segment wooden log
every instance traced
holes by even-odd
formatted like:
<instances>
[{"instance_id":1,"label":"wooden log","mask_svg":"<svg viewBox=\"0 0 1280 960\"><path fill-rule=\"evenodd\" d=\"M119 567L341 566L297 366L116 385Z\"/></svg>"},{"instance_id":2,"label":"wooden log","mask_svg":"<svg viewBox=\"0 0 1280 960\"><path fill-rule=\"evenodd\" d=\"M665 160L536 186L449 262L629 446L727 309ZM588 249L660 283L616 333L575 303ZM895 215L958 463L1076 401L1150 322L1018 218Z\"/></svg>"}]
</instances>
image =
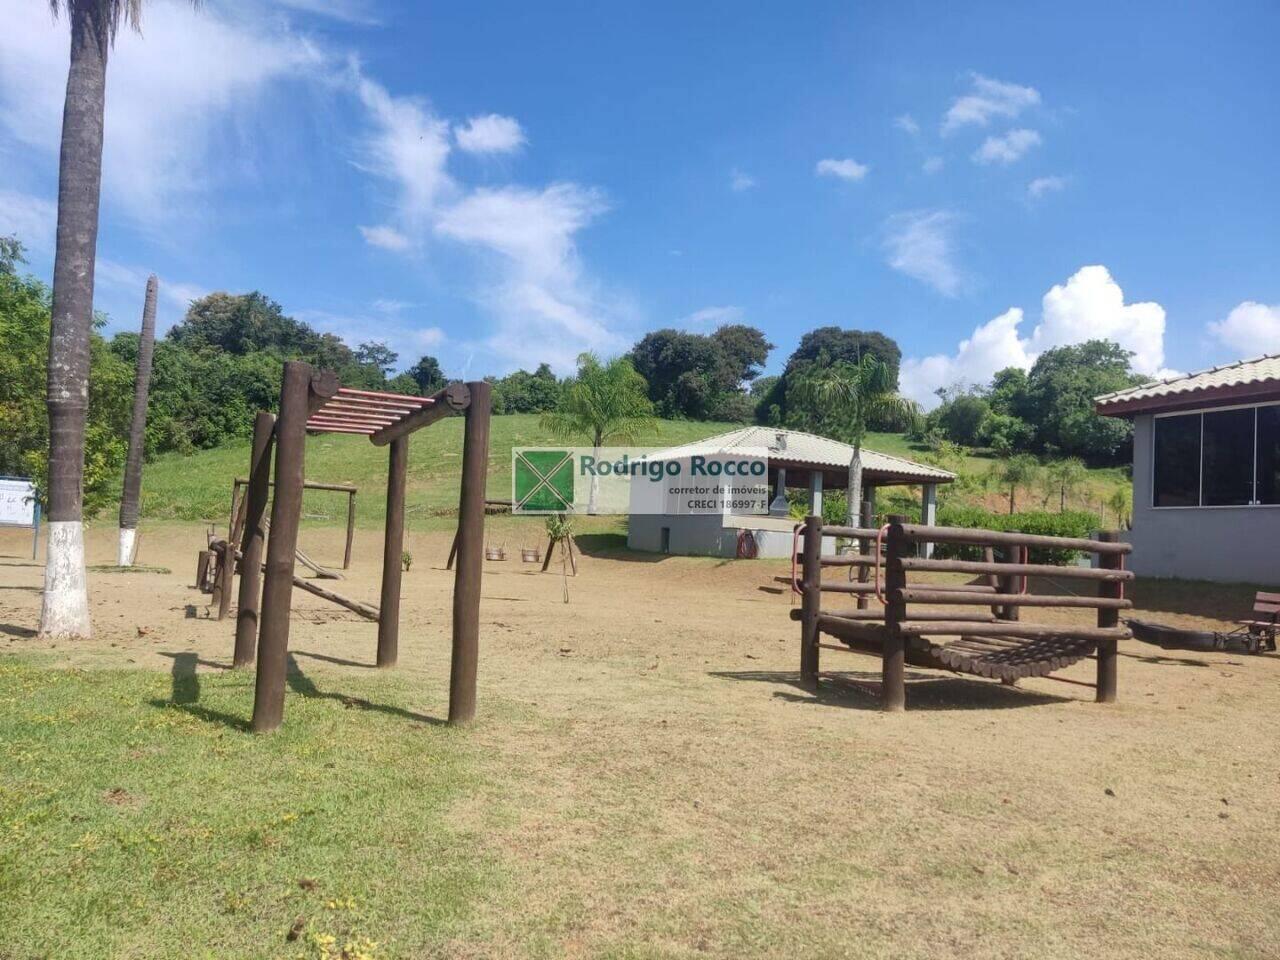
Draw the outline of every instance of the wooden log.
<instances>
[{"instance_id":1,"label":"wooden log","mask_svg":"<svg viewBox=\"0 0 1280 960\"><path fill-rule=\"evenodd\" d=\"M267 732L279 728L283 718L291 602L304 477L305 425L313 383L313 370L307 363L285 362L276 432L275 469L275 495L273 499L261 608L254 709L251 727L254 732Z\"/></svg>"},{"instance_id":2,"label":"wooden log","mask_svg":"<svg viewBox=\"0 0 1280 960\"><path fill-rule=\"evenodd\" d=\"M886 594L884 647L882 657L882 685L881 706L884 711L895 712L905 710L905 640L901 628L906 615L906 608L899 595L906 585L906 577L901 561L906 554L908 542L904 534L904 515L889 516L890 523L885 543L887 564L884 577Z\"/></svg>"},{"instance_id":3,"label":"wooden log","mask_svg":"<svg viewBox=\"0 0 1280 960\"><path fill-rule=\"evenodd\" d=\"M451 383L428 399L429 403L402 418L395 423L376 432L371 439L375 445L386 445L398 437L407 435L448 416L465 411L471 401L469 384Z\"/></svg>"},{"instance_id":4,"label":"wooden log","mask_svg":"<svg viewBox=\"0 0 1280 960\"><path fill-rule=\"evenodd\" d=\"M1091 568L1023 563L1003 563L980 561L948 560L928 560L921 558L903 558L903 568L909 571L984 574L993 576L1007 574L1068 579L1130 581L1134 579L1132 571L1105 568Z\"/></svg>"},{"instance_id":5,"label":"wooden log","mask_svg":"<svg viewBox=\"0 0 1280 960\"><path fill-rule=\"evenodd\" d=\"M950 584L928 584L923 586L930 590L947 593L968 593L979 594L987 598L989 604L996 590L985 585L963 584L956 585ZM873 583L828 582L823 583L822 588L823 592L874 595L875 587Z\"/></svg>"},{"instance_id":6,"label":"wooden log","mask_svg":"<svg viewBox=\"0 0 1280 960\"><path fill-rule=\"evenodd\" d=\"M1098 643L1096 671L1096 701L1102 703L1113 703L1117 697L1118 640L1109 638ZM1115 630L1118 623L1118 613L1114 606L1098 609L1097 626L1099 630ZM1101 581L1098 585L1098 595L1100 599L1115 599L1123 596L1123 585L1114 581ZM1117 569L1122 563L1122 555L1104 554L1099 558L1104 569ZM1107 543L1118 540L1118 531L1104 531L1099 534Z\"/></svg>"},{"instance_id":7,"label":"wooden log","mask_svg":"<svg viewBox=\"0 0 1280 960\"><path fill-rule=\"evenodd\" d=\"M206 587L208 576L208 568L212 555L212 551L207 549L199 551L198 556L194 587L202 592L206 592Z\"/></svg>"},{"instance_id":8,"label":"wooden log","mask_svg":"<svg viewBox=\"0 0 1280 960\"><path fill-rule=\"evenodd\" d=\"M427 404L430 399L418 396L401 394L382 391L371 391L346 387L340 387L336 394L344 398L368 398L383 401L390 401L403 402L411 405L422 406Z\"/></svg>"},{"instance_id":9,"label":"wooden log","mask_svg":"<svg viewBox=\"0 0 1280 960\"><path fill-rule=\"evenodd\" d=\"M307 592L345 608L367 619L381 623L382 619L380 609L369 604L354 600L320 586L313 581L294 576L293 585Z\"/></svg>"},{"instance_id":10,"label":"wooden log","mask_svg":"<svg viewBox=\"0 0 1280 960\"><path fill-rule=\"evenodd\" d=\"M356 491L353 487L348 494L348 511L344 552L343 569L349 569L351 560L353 543L356 503Z\"/></svg>"},{"instance_id":11,"label":"wooden log","mask_svg":"<svg viewBox=\"0 0 1280 960\"><path fill-rule=\"evenodd\" d=\"M946 611L920 611L911 613L912 620L935 620L953 622L962 620L978 624L992 623L995 619L988 614ZM881 621L884 615L882 610L863 609L831 610L832 615L854 620ZM792 620L802 620L802 611L793 608L790 612Z\"/></svg>"},{"instance_id":12,"label":"wooden log","mask_svg":"<svg viewBox=\"0 0 1280 960\"><path fill-rule=\"evenodd\" d=\"M904 534L907 540L914 542L928 541L1003 546L1021 546L1079 550L1104 554L1126 554L1132 552L1132 545L1119 541L1102 541L965 528L931 526L915 524L903 524Z\"/></svg>"},{"instance_id":13,"label":"wooden log","mask_svg":"<svg viewBox=\"0 0 1280 960\"><path fill-rule=\"evenodd\" d=\"M1131 601L1124 599L1087 596L1016 594L998 594L999 602L1004 605L1013 606L1107 609L1128 609L1132 607ZM974 591L948 591L924 586L906 588L900 592L903 603L918 603L944 605L972 605L985 606L991 604L991 593Z\"/></svg>"},{"instance_id":14,"label":"wooden log","mask_svg":"<svg viewBox=\"0 0 1280 960\"><path fill-rule=\"evenodd\" d=\"M853 527L837 525L823 525L823 537L836 537L852 539L867 538L875 539L879 531L873 528Z\"/></svg>"},{"instance_id":15,"label":"wooden log","mask_svg":"<svg viewBox=\"0 0 1280 960\"><path fill-rule=\"evenodd\" d=\"M399 610L402 578L402 559L408 448L408 436L400 436L390 444L380 608L377 648L377 666L388 669L396 664L398 657Z\"/></svg>"},{"instance_id":16,"label":"wooden log","mask_svg":"<svg viewBox=\"0 0 1280 960\"><path fill-rule=\"evenodd\" d=\"M355 435L372 436L376 431L369 429L357 428L308 422L305 428L306 430L319 433L334 433Z\"/></svg>"},{"instance_id":17,"label":"wooden log","mask_svg":"<svg viewBox=\"0 0 1280 960\"><path fill-rule=\"evenodd\" d=\"M437 395L436 408L456 407L466 410L459 509L458 536L459 544L453 601L453 625L450 683L449 722L457 725L471 721L475 715L479 640L479 622L484 550L484 512L490 439L491 385L484 381L472 381L450 395L449 388Z\"/></svg>"},{"instance_id":18,"label":"wooden log","mask_svg":"<svg viewBox=\"0 0 1280 960\"><path fill-rule=\"evenodd\" d=\"M244 667L254 663L259 622L261 567L265 543L265 514L269 495L271 455L274 438L275 416L261 410L255 418L249 472L244 495L245 515L241 550L242 558L232 667Z\"/></svg>"},{"instance_id":19,"label":"wooden log","mask_svg":"<svg viewBox=\"0 0 1280 960\"><path fill-rule=\"evenodd\" d=\"M359 488L353 485L305 480L303 484L304 489L347 493L352 494L357 493ZM243 487L251 482L251 478L236 478L234 483ZM274 481L267 480L266 487L274 487ZM272 422L274 426L274 416Z\"/></svg>"},{"instance_id":20,"label":"wooden log","mask_svg":"<svg viewBox=\"0 0 1280 960\"><path fill-rule=\"evenodd\" d=\"M822 517L814 515L806 517L804 524L801 623L800 678L802 687L816 693L820 668L819 638L819 618L821 611L821 574L820 555L823 532Z\"/></svg>"},{"instance_id":21,"label":"wooden log","mask_svg":"<svg viewBox=\"0 0 1280 960\"><path fill-rule=\"evenodd\" d=\"M336 395L339 389L339 381L335 372L328 370L315 370L313 367L308 385L307 403L305 420L322 408L326 403Z\"/></svg>"},{"instance_id":22,"label":"wooden log","mask_svg":"<svg viewBox=\"0 0 1280 960\"><path fill-rule=\"evenodd\" d=\"M1017 636L1029 639L1056 638L1070 638L1085 641L1094 641L1106 639L1124 639L1130 635L1128 630L1122 627L1102 628L1065 625L1052 625L1011 622L996 622L983 626L982 633L994 636ZM899 631L905 635L964 635L973 633L972 622L954 620L948 621L928 621L910 620L899 624Z\"/></svg>"}]
</instances>

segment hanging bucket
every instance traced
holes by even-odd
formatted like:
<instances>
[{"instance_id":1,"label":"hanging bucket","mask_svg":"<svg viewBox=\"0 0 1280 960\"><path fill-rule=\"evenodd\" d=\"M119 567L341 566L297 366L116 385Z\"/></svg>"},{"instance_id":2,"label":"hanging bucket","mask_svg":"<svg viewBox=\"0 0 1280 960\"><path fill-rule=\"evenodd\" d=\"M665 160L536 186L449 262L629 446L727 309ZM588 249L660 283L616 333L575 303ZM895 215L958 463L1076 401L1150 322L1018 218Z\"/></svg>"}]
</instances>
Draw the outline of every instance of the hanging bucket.
<instances>
[{"instance_id":1,"label":"hanging bucket","mask_svg":"<svg viewBox=\"0 0 1280 960\"><path fill-rule=\"evenodd\" d=\"M486 560L495 561L504 561L506 558L504 547L485 547L485 556Z\"/></svg>"},{"instance_id":2,"label":"hanging bucket","mask_svg":"<svg viewBox=\"0 0 1280 960\"><path fill-rule=\"evenodd\" d=\"M523 563L538 563L542 560L540 549L536 547L525 547L521 549L521 558Z\"/></svg>"}]
</instances>

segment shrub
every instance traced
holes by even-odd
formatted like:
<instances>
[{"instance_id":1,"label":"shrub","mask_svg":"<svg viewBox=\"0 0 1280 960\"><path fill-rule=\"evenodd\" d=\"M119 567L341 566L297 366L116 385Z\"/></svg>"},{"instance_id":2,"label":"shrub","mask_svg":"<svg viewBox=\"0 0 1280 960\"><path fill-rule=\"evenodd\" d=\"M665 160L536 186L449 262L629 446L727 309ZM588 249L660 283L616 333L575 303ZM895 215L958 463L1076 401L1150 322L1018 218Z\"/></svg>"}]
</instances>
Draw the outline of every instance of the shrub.
<instances>
[{"instance_id":1,"label":"shrub","mask_svg":"<svg viewBox=\"0 0 1280 960\"><path fill-rule=\"evenodd\" d=\"M1077 538L1088 538L1098 529L1099 519L1095 514L1083 511L1070 511L1051 513L1039 511L1010 514L994 513L975 507L944 505L938 512L937 525L1003 531L1015 531L1036 535ZM958 559L981 560L982 548L974 545L939 543L935 547L934 556L939 559ZM1032 548L1029 556L1030 562L1063 565L1072 564L1080 555L1080 551Z\"/></svg>"}]
</instances>

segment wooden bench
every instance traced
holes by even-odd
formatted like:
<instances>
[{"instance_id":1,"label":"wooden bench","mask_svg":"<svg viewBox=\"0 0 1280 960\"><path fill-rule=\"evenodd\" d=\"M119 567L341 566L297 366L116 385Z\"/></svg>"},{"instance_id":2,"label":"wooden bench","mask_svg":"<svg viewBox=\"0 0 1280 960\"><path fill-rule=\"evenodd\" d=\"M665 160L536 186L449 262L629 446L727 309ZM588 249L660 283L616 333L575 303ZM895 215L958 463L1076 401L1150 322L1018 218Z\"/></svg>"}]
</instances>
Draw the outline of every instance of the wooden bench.
<instances>
[{"instance_id":1,"label":"wooden bench","mask_svg":"<svg viewBox=\"0 0 1280 960\"><path fill-rule=\"evenodd\" d=\"M1237 620L1240 628L1232 634L1238 635L1245 640L1249 651L1256 653L1263 649L1277 651L1277 636L1280 631L1280 593L1272 593L1260 591L1256 595L1253 610L1254 618Z\"/></svg>"}]
</instances>

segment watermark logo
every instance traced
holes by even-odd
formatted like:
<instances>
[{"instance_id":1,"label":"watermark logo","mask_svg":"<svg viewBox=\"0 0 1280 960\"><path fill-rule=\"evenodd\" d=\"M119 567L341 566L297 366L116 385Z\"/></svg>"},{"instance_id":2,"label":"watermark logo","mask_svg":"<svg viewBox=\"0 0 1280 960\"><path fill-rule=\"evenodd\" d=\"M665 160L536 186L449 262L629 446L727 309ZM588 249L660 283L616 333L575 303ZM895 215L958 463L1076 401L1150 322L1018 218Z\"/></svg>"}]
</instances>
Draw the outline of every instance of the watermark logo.
<instances>
[{"instance_id":1,"label":"watermark logo","mask_svg":"<svg viewBox=\"0 0 1280 960\"><path fill-rule=\"evenodd\" d=\"M513 511L523 513L572 512L575 499L575 458L572 451L549 449L515 449L513 453Z\"/></svg>"},{"instance_id":2,"label":"watermark logo","mask_svg":"<svg viewBox=\"0 0 1280 960\"><path fill-rule=\"evenodd\" d=\"M519 514L561 513L695 515L729 514L746 516L768 514L769 494L767 449L704 449L696 444L672 449L654 449L633 447L514 448L512 452L512 510Z\"/></svg>"}]
</instances>

